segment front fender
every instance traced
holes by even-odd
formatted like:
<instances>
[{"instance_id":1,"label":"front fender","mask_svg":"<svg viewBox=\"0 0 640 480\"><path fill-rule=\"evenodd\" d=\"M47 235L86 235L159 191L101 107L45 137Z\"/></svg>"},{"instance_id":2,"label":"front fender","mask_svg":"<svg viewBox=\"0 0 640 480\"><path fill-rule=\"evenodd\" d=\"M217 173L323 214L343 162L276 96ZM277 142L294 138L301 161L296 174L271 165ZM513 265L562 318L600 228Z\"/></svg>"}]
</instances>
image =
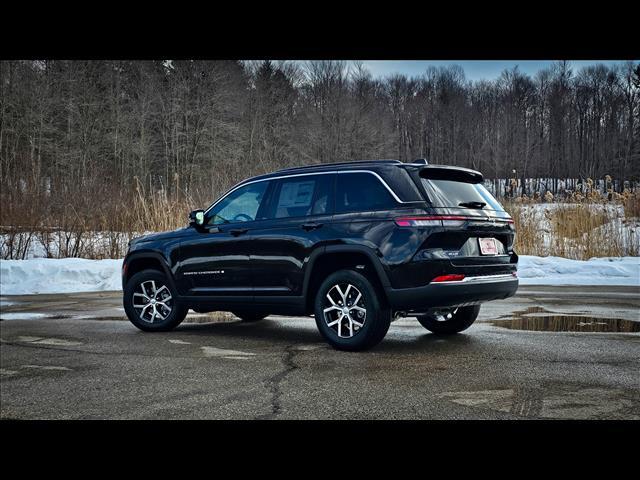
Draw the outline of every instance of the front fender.
<instances>
[{"instance_id":1,"label":"front fender","mask_svg":"<svg viewBox=\"0 0 640 480\"><path fill-rule=\"evenodd\" d=\"M172 270L166 258L161 254L157 252L134 251L128 254L123 261L122 274L122 282L123 290L125 289L127 281L132 275L130 267L140 260L153 260L155 264L159 265L166 276L174 291L177 291Z\"/></svg>"}]
</instances>

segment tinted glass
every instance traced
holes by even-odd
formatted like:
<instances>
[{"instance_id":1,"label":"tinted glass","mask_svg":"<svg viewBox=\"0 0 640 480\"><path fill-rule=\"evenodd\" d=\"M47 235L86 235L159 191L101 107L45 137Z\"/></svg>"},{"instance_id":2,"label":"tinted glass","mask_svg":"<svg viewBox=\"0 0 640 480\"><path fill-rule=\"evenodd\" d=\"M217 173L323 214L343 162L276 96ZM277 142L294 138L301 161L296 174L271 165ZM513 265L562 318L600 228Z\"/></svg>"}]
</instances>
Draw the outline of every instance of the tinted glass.
<instances>
[{"instance_id":1,"label":"tinted glass","mask_svg":"<svg viewBox=\"0 0 640 480\"><path fill-rule=\"evenodd\" d=\"M470 202L481 202L487 204L482 208L487 210L504 211L502 207L487 189L481 183L475 184L460 182L449 180L442 180L422 179L422 183L431 202L433 207L444 207L469 208L459 204Z\"/></svg>"},{"instance_id":2,"label":"tinted glass","mask_svg":"<svg viewBox=\"0 0 640 480\"><path fill-rule=\"evenodd\" d=\"M269 181L263 181L247 185L236 190L228 195L222 200L212 209L207 213L207 225L216 225L226 223L230 223L251 221L255 220L261 203L264 197Z\"/></svg>"},{"instance_id":3,"label":"tinted glass","mask_svg":"<svg viewBox=\"0 0 640 480\"><path fill-rule=\"evenodd\" d=\"M273 196L271 218L285 218L318 215L329 213L330 205L330 188L333 175L309 175L311 176L294 177L289 179L281 180L277 187Z\"/></svg>"},{"instance_id":4,"label":"tinted glass","mask_svg":"<svg viewBox=\"0 0 640 480\"><path fill-rule=\"evenodd\" d=\"M365 211L383 210L395 208L397 204L391 194L376 176L368 173L341 173L337 175L336 194L336 212Z\"/></svg>"}]
</instances>

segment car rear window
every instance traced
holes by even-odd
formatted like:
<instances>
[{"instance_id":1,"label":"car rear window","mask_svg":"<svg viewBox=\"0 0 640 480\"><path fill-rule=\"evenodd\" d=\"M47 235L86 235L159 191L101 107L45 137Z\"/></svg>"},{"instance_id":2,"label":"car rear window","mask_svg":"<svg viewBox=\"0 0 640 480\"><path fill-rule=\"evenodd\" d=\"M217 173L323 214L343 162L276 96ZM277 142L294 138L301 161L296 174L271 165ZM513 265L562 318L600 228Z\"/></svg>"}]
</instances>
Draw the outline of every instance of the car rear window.
<instances>
[{"instance_id":1,"label":"car rear window","mask_svg":"<svg viewBox=\"0 0 640 480\"><path fill-rule=\"evenodd\" d=\"M504 212L504 209L488 190L480 183L470 183L448 180L423 179L422 182L424 188L433 207L462 208L469 208L460 204L474 202L481 202L486 204L482 209Z\"/></svg>"}]
</instances>

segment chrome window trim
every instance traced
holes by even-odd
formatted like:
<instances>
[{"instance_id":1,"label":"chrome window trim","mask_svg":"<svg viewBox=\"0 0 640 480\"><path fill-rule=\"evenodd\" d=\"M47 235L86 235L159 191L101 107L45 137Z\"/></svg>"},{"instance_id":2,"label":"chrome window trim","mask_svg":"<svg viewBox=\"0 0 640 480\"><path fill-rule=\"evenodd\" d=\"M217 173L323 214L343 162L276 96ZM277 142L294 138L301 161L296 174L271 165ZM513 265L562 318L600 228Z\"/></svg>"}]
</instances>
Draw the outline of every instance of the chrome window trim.
<instances>
[{"instance_id":1,"label":"chrome window trim","mask_svg":"<svg viewBox=\"0 0 640 480\"><path fill-rule=\"evenodd\" d=\"M255 183L266 181L277 180L287 178L291 178L303 176L337 174L362 173L367 173L376 177L390 193L397 202L402 204L413 203L417 203L410 201L402 201L380 175L370 170L346 170L342 171L336 170L330 171L314 172L284 175L254 180L246 182L241 182L233 187L224 194L203 212L205 215L220 202L233 192L242 187Z\"/></svg>"}]
</instances>

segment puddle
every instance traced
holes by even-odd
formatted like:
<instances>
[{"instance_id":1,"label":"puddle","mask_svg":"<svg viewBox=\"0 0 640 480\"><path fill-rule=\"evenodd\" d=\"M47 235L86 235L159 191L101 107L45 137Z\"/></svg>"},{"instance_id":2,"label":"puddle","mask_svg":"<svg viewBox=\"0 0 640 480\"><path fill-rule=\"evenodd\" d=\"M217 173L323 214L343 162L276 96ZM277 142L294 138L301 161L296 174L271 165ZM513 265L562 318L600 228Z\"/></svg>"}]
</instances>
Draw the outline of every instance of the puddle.
<instances>
[{"instance_id":1,"label":"puddle","mask_svg":"<svg viewBox=\"0 0 640 480\"><path fill-rule=\"evenodd\" d=\"M627 333L640 332L640 322L614 318L605 318L588 316L577 314L560 314L549 311L541 307L530 307L525 310L516 311L511 318L493 320L488 323L499 327L518 330L538 331L561 332L620 332Z\"/></svg>"},{"instance_id":2,"label":"puddle","mask_svg":"<svg viewBox=\"0 0 640 480\"><path fill-rule=\"evenodd\" d=\"M43 313L21 312L16 312L6 313L2 312L0 315L0 320L30 320L35 319L46 318L49 316Z\"/></svg>"},{"instance_id":3,"label":"puddle","mask_svg":"<svg viewBox=\"0 0 640 480\"><path fill-rule=\"evenodd\" d=\"M54 313L56 314L25 311L20 311L8 312L0 311L0 321L9 320L33 320L37 319L58 320L68 319L79 320L110 321L128 321L127 315L118 316L114 315L110 310L105 313L98 312L90 315L75 315L73 311L65 311L65 313ZM183 323L189 324L228 323L232 323L239 322L239 319L228 313L224 312L214 312L205 314L189 314L185 319Z\"/></svg>"}]
</instances>

